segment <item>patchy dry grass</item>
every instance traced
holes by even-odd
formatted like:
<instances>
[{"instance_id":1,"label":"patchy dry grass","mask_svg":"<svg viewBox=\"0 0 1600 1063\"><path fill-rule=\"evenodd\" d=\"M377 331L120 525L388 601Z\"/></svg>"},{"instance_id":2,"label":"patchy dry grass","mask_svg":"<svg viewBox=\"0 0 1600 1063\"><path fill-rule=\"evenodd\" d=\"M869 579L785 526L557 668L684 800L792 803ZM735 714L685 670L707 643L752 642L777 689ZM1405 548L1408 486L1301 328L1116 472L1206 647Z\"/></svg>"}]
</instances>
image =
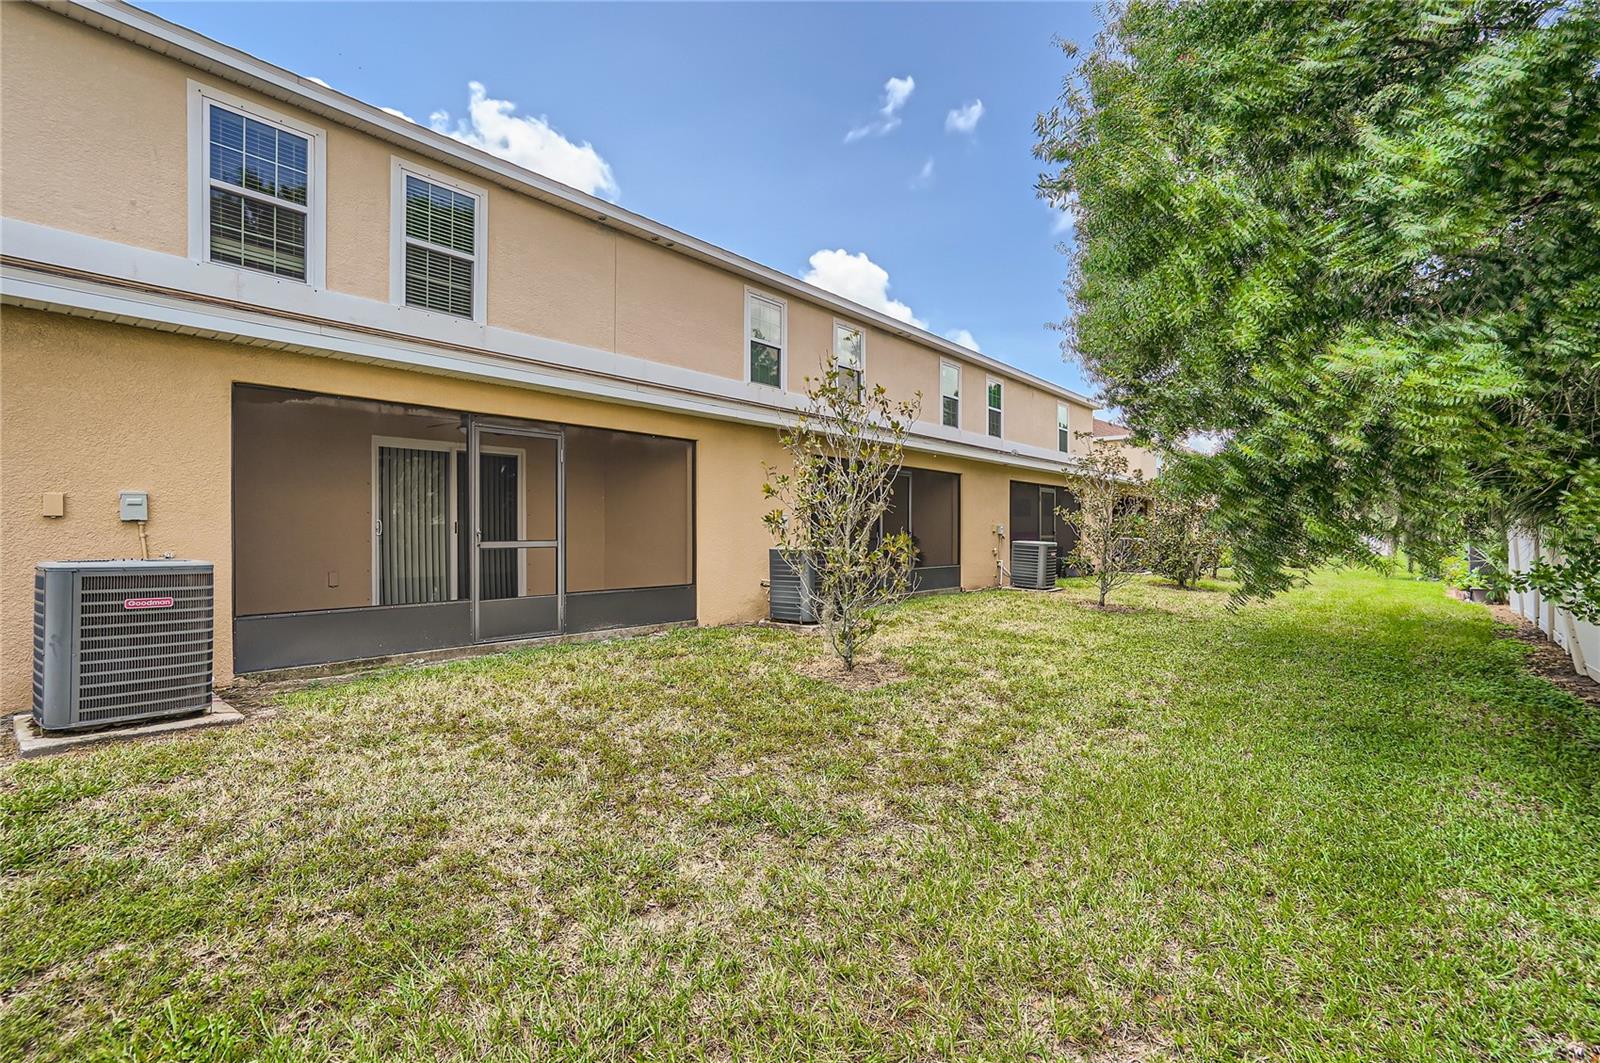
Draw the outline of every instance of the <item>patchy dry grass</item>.
<instances>
[{"instance_id":1,"label":"patchy dry grass","mask_svg":"<svg viewBox=\"0 0 1600 1063\"><path fill-rule=\"evenodd\" d=\"M1422 585L1345 573L1267 607L1227 614L1223 594L1134 586L1117 614L1081 608L1082 588L1047 596L995 593L917 600L894 615L881 642L887 682L849 690L814 672L816 639L764 628L681 631L649 639L524 651L301 690L248 726L4 768L0 783L0 1057L166 1059L1070 1058L1554 1058L1600 1040L1600 727L1575 700L1525 672L1521 645L1494 637L1487 614Z\"/></svg>"}]
</instances>

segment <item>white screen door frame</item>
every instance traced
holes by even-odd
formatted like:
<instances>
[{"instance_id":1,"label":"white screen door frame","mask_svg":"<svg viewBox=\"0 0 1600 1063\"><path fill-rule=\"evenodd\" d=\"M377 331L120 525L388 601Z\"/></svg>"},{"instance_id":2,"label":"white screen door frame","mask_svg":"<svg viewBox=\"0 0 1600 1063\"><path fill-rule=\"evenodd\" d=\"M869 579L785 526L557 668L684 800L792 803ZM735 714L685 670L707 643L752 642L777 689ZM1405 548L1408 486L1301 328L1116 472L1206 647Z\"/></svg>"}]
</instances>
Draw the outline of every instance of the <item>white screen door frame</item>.
<instances>
[{"instance_id":1,"label":"white screen door frame","mask_svg":"<svg viewBox=\"0 0 1600 1063\"><path fill-rule=\"evenodd\" d=\"M522 422L508 422L468 414L467 419L468 518L469 573L473 642L502 641L482 635L482 551L504 549L555 549L556 627L554 631L527 631L528 636L565 633L567 625L565 532L566 528L566 484L564 435L559 429L533 426ZM485 433L497 436L513 436L554 441L556 449L556 538L552 540L532 540L524 538L502 541L485 541L482 536L480 494L481 453L496 453L496 448L483 446L482 437ZM519 486L519 534L526 534L525 515L521 509L527 489ZM518 561L519 587L525 595L525 565ZM519 485L525 485L523 464L519 463Z\"/></svg>"}]
</instances>

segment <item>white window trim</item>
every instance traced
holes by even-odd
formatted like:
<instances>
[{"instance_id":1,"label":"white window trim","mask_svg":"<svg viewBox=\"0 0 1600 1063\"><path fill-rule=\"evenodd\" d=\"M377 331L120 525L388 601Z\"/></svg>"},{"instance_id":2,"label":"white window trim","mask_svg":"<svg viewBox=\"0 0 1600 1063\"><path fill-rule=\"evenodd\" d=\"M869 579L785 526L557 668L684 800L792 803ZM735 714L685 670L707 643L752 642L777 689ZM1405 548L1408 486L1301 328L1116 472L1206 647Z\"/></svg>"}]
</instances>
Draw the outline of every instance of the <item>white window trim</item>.
<instances>
[{"instance_id":1,"label":"white window trim","mask_svg":"<svg viewBox=\"0 0 1600 1063\"><path fill-rule=\"evenodd\" d=\"M369 532L371 543L371 600L373 607L381 604L381 556L377 525L380 506L379 451L383 447L438 451L454 454L467 450L463 442L374 435L371 439L369 475L371 486ZM448 495L450 502L450 595L453 602L459 593L459 550L467 537L460 527L462 514L458 512L457 462L452 458L447 467ZM518 539L526 533L526 480L527 452L523 449L506 447L480 446L480 453L516 456L517 461L518 497ZM526 596L526 566L518 566L518 596Z\"/></svg>"},{"instance_id":2,"label":"white window trim","mask_svg":"<svg viewBox=\"0 0 1600 1063\"><path fill-rule=\"evenodd\" d=\"M451 176L391 155L390 303L398 308L438 319L485 324L487 307L488 193L484 188L466 183ZM473 313L470 318L408 305L405 299L405 179L408 175L449 188L476 200L473 265Z\"/></svg>"},{"instance_id":3,"label":"white window trim","mask_svg":"<svg viewBox=\"0 0 1600 1063\"><path fill-rule=\"evenodd\" d=\"M991 438L1004 439L1005 418L1003 405L1004 401L1004 380L993 376L986 376L985 383L985 435ZM1000 417L1000 434L990 433L988 429L988 413L998 413ZM995 385L999 385L1001 392L1001 407L996 407L989 405L989 398L990 388Z\"/></svg>"},{"instance_id":4,"label":"white window trim","mask_svg":"<svg viewBox=\"0 0 1600 1063\"><path fill-rule=\"evenodd\" d=\"M962 368L961 364L952 360L940 358L940 370L939 391L940 399L940 425L960 430L962 406ZM944 425L943 414L943 401L945 397L943 389L943 379L945 367L954 369L956 374L956 392L953 397L956 402L956 416L954 425Z\"/></svg>"},{"instance_id":5,"label":"white window trim","mask_svg":"<svg viewBox=\"0 0 1600 1063\"><path fill-rule=\"evenodd\" d=\"M1070 407L1065 403L1057 402L1058 419L1057 423L1058 449L1061 453L1071 453L1071 444L1072 436L1070 412ZM1067 447L1060 446L1060 435L1064 429L1067 434Z\"/></svg>"},{"instance_id":6,"label":"white window trim","mask_svg":"<svg viewBox=\"0 0 1600 1063\"><path fill-rule=\"evenodd\" d=\"M747 383L769 388L775 386L752 380L750 344L753 338L751 334L751 304L753 299L758 299L776 306L779 312L779 381L775 390L787 390L788 372L788 306L787 301L764 291L747 286L745 290L743 359L745 370L744 377Z\"/></svg>"},{"instance_id":7,"label":"white window trim","mask_svg":"<svg viewBox=\"0 0 1600 1063\"><path fill-rule=\"evenodd\" d=\"M188 161L188 257L203 267L243 272L285 284L305 285L315 289L325 289L326 203L326 140L325 131L192 79L187 81ZM308 192L306 205L284 204L306 212L306 276L303 281L231 264L211 261L209 243L209 126L207 112L209 103L219 105L308 138Z\"/></svg>"},{"instance_id":8,"label":"white window trim","mask_svg":"<svg viewBox=\"0 0 1600 1063\"><path fill-rule=\"evenodd\" d=\"M868 332L865 326L843 319L835 317L830 332L830 368L837 368L837 330L841 327L858 332L861 337L861 345L860 364L856 369L860 376L861 384L864 390L866 383L865 373L867 362Z\"/></svg>"}]
</instances>

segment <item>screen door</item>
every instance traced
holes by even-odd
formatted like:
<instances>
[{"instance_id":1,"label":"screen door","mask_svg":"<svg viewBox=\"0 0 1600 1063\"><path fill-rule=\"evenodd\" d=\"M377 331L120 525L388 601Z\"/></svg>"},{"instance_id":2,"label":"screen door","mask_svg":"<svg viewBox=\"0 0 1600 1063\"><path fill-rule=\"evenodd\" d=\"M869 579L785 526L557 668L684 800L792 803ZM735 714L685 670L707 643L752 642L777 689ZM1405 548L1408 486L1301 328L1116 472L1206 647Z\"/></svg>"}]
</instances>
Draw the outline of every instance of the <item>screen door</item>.
<instances>
[{"instance_id":1,"label":"screen door","mask_svg":"<svg viewBox=\"0 0 1600 1063\"><path fill-rule=\"evenodd\" d=\"M467 472L466 512L471 516L464 580L471 591L475 641L488 642L558 633L565 629L566 581L563 535L565 513L564 440L559 430L472 418L464 461Z\"/></svg>"}]
</instances>

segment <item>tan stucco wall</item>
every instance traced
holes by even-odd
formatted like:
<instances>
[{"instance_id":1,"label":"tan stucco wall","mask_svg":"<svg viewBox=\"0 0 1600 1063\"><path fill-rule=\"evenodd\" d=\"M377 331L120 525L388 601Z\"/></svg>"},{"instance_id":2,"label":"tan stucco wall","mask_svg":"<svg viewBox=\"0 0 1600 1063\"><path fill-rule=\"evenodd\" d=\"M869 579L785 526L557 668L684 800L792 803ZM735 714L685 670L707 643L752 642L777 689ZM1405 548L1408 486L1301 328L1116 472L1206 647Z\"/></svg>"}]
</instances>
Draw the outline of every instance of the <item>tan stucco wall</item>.
<instances>
[{"instance_id":1,"label":"tan stucco wall","mask_svg":"<svg viewBox=\"0 0 1600 1063\"><path fill-rule=\"evenodd\" d=\"M185 76L181 67L109 35L95 32L29 3L0 3L0 164L0 202L4 215L175 254L185 254L187 241Z\"/></svg>"},{"instance_id":2,"label":"tan stucco wall","mask_svg":"<svg viewBox=\"0 0 1600 1063\"><path fill-rule=\"evenodd\" d=\"M1153 451L1127 443L1117 442L1110 445L1118 447L1129 460L1130 472L1137 471L1147 480L1153 479L1159 473L1159 465L1157 457Z\"/></svg>"},{"instance_id":3,"label":"tan stucco wall","mask_svg":"<svg viewBox=\"0 0 1600 1063\"><path fill-rule=\"evenodd\" d=\"M325 131L327 179L326 272L328 288L386 303L389 298L391 168L395 155L483 189L485 182L379 140L32 5L0 3L0 209L6 216L178 255L188 255L187 86L189 78ZM496 184L488 190L488 323L496 326L743 380L745 376L744 279ZM937 421L939 351L868 325L866 377L903 399L921 390L925 420ZM833 309L784 295L789 315L789 387L796 391L832 349ZM1007 376L1005 439L1054 449L1056 396ZM962 427L984 432L984 367L964 362Z\"/></svg>"},{"instance_id":4,"label":"tan stucco wall","mask_svg":"<svg viewBox=\"0 0 1600 1063\"><path fill-rule=\"evenodd\" d=\"M217 661L219 681L231 678L231 617L234 613L232 404L235 382L692 439L696 442L695 545L699 621L706 624L752 620L764 615L767 533L761 523L763 462L783 463L773 430L540 393L506 386L251 347L6 306L0 313L0 488L0 691L4 705L24 708L30 695L32 568L41 560L138 556L137 530L117 520L117 492L127 488L151 492L150 548L216 563L218 595ZM995 583L995 524L1006 521L1008 469L918 453L914 465L961 474L961 557L965 587ZM41 516L41 494L66 492L66 517ZM629 536L629 524L608 511L608 535ZM361 587L361 562L337 562L356 566L340 582ZM357 505L366 508L369 488L357 484ZM244 466L260 465L260 454L240 457Z\"/></svg>"}]
</instances>

